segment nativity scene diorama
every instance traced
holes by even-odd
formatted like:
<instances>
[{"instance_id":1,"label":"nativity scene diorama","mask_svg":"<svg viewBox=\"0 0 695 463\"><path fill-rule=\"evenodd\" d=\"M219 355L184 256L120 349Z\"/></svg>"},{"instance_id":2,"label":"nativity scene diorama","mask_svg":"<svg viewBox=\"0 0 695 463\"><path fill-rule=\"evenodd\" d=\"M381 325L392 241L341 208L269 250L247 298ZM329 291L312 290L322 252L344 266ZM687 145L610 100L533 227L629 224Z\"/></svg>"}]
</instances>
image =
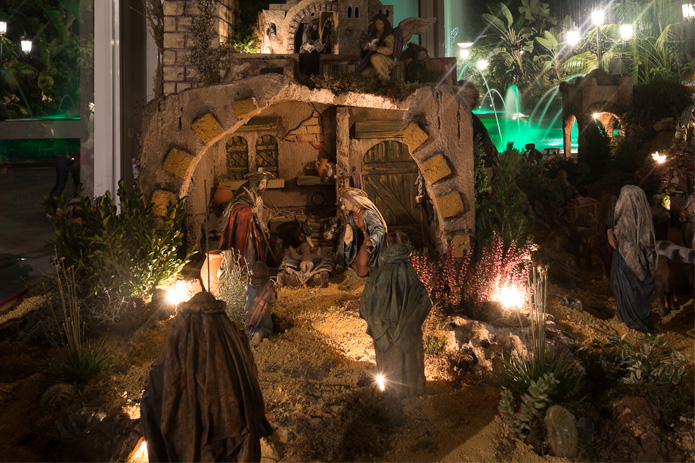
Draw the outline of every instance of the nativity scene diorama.
<instances>
[{"instance_id":1,"label":"nativity scene diorama","mask_svg":"<svg viewBox=\"0 0 695 463\"><path fill-rule=\"evenodd\" d=\"M222 262L263 262L280 270L278 281L286 285L326 284L336 265L349 266L359 260L359 276L368 277L388 239L399 233L416 246L443 250L447 241L454 241L458 255L467 247L474 224L472 134L466 96L446 86L424 87L402 102L370 94L338 95L325 91L318 94L273 71L234 81L228 71L221 86L199 88L173 95L147 116L153 130L145 129L139 189L159 199L175 194L188 196L187 238L191 244L207 249L217 273ZM259 15L259 28L262 33L261 53L248 59L255 62L289 56L296 61L291 71L309 75L324 72L350 71L385 82L398 77L399 58L412 35L426 32L436 19L409 18L392 27L393 7L373 1L302 1L270 6ZM176 124L167 124L169 105L176 99L179 115ZM340 195L341 191L361 191L361 196ZM233 257L221 259L221 253L232 250ZM380 233L372 233L377 221Z\"/></svg>"},{"instance_id":2,"label":"nativity scene diorama","mask_svg":"<svg viewBox=\"0 0 695 463\"><path fill-rule=\"evenodd\" d=\"M106 425L126 431L105 460L140 461L122 451L147 448L152 461L407 461L535 460L546 455L573 460L594 458L582 445L623 438L631 461L679 461L681 448L662 435L669 431L691 436L692 416L680 423L671 408L670 430L657 433L656 451L638 439L660 426L659 410L631 388L652 377L648 389L668 386L667 397L684 395L692 383L692 363L676 355L637 359L666 348L657 332L681 324L694 305L681 299L695 290L695 167L674 154L669 165L657 151L621 185L606 187L590 169L623 156L596 160L598 148L617 145L633 103L632 76L612 76L599 68L550 90L561 97L561 141L551 148L522 131L500 154L478 111L492 92L483 95L472 81L458 80L461 60L430 56L415 38L428 33L440 18L395 18L399 7L376 0L293 0L269 5L257 15L258 53L229 51L230 24L215 8L231 11L233 2L202 0L196 13L187 2L163 1L161 95L145 106L133 193L122 184L116 203L110 195L54 204L47 214L57 233L55 268L64 315L58 339L80 339L80 304L64 300L75 295L74 267L92 259L100 264L79 283L90 287L84 301L100 301L96 326L119 342L118 371L81 395L65 380L38 399L48 415L73 397L94 401L104 383L120 403L99 433L74 430L98 417L83 406L55 423L68 444L113 434ZM147 285L149 300L141 303L103 284L110 269L121 271L139 258L147 264L136 273ZM105 322L108 304L120 297L125 310L142 312L124 328ZM131 239L155 244L143 251L82 253L82 247L108 245L110 252ZM692 155L694 106L678 126ZM692 354L692 330L668 338ZM494 458L470 450L480 439L495 450ZM581 134L575 151L571 136L575 121ZM80 444L72 457L89 461ZM95 229L106 237L92 240L85 231ZM613 395L598 391L610 378ZM514 126L526 117L517 107ZM420 434L423 424L438 430ZM500 435L506 443L490 445Z\"/></svg>"}]
</instances>

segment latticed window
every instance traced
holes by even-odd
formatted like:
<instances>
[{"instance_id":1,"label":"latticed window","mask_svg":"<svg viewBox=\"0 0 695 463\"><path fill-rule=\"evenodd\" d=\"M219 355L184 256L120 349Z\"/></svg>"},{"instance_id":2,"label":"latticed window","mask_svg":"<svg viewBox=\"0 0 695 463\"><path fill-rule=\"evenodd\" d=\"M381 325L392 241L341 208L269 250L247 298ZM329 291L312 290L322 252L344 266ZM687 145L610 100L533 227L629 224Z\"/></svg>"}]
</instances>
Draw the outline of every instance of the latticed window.
<instances>
[{"instance_id":1,"label":"latticed window","mask_svg":"<svg viewBox=\"0 0 695 463\"><path fill-rule=\"evenodd\" d=\"M238 180L243 179L245 174L249 172L248 165L248 149L247 142L242 136L234 136L228 140L226 145L227 155L227 164L228 178Z\"/></svg>"},{"instance_id":2,"label":"latticed window","mask_svg":"<svg viewBox=\"0 0 695 463\"><path fill-rule=\"evenodd\" d=\"M262 168L266 172L273 172L278 178L278 146L276 138L271 135L264 135L257 140L256 147L256 164L258 168Z\"/></svg>"}]
</instances>

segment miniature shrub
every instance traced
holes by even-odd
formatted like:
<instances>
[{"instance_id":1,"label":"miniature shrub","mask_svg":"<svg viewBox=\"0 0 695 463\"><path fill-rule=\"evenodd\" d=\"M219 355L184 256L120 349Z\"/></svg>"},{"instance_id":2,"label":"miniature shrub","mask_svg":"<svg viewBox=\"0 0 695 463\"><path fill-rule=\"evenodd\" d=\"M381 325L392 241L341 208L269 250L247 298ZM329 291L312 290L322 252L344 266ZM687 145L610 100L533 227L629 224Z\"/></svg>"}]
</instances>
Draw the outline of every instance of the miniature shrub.
<instances>
[{"instance_id":1,"label":"miniature shrub","mask_svg":"<svg viewBox=\"0 0 695 463\"><path fill-rule=\"evenodd\" d=\"M661 119L670 117L678 118L681 113L690 102L691 91L681 83L681 79L671 79L663 78L657 78L646 84L642 84L634 86L633 101L633 108L630 114L631 121L651 127L653 123Z\"/></svg>"},{"instance_id":2,"label":"miniature shrub","mask_svg":"<svg viewBox=\"0 0 695 463\"><path fill-rule=\"evenodd\" d=\"M71 383L85 383L90 379L94 377L109 366L111 355L107 346L103 343L97 343L93 345L83 344L75 346L66 346L64 350L59 353L57 357L49 361L47 365L42 371L43 375L47 382L54 383L62 382Z\"/></svg>"},{"instance_id":3,"label":"miniature shrub","mask_svg":"<svg viewBox=\"0 0 695 463\"><path fill-rule=\"evenodd\" d=\"M260 49L258 42L255 36L252 34L245 35L241 33L238 33L229 39L229 43L233 51L237 53L258 53Z\"/></svg>"},{"instance_id":4,"label":"miniature shrub","mask_svg":"<svg viewBox=\"0 0 695 463\"><path fill-rule=\"evenodd\" d=\"M643 343L639 349L624 340L624 336L620 338L609 336L606 344L597 340L593 341L592 346L600 351L598 359L599 364L606 374L624 384L652 383L657 384L679 384L686 374L686 357L676 350L668 352L662 349L666 343L666 339L661 336L645 336L640 339Z\"/></svg>"},{"instance_id":5,"label":"miniature shrub","mask_svg":"<svg viewBox=\"0 0 695 463\"><path fill-rule=\"evenodd\" d=\"M430 336L427 341L427 346L425 350L425 354L431 355L435 355L441 352L446 348L447 342L447 336Z\"/></svg>"},{"instance_id":6,"label":"miniature shrub","mask_svg":"<svg viewBox=\"0 0 695 463\"><path fill-rule=\"evenodd\" d=\"M630 137L626 136L619 138L615 143L612 158L612 167L623 172L634 172L644 161L644 156L639 154L638 146L634 143Z\"/></svg>"},{"instance_id":7,"label":"miniature shrub","mask_svg":"<svg viewBox=\"0 0 695 463\"><path fill-rule=\"evenodd\" d=\"M579 146L581 151L579 158L585 160L591 176L597 176L604 173L611 160L611 140L601 125L597 123L590 123L585 131L582 135L583 139Z\"/></svg>"},{"instance_id":8,"label":"miniature shrub","mask_svg":"<svg viewBox=\"0 0 695 463\"><path fill-rule=\"evenodd\" d=\"M576 362L565 354L560 354L554 351L550 351L540 355L533 353L525 356L513 355L504 360L503 370L496 378L501 387L515 395L520 395L526 391L532 383L550 373L558 382L551 394L555 402L562 402L572 397L578 390L578 380L575 366Z\"/></svg>"},{"instance_id":9,"label":"miniature shrub","mask_svg":"<svg viewBox=\"0 0 695 463\"><path fill-rule=\"evenodd\" d=\"M513 242L507 246L498 233L492 232L492 243L482 247L479 259L474 260L474 250L468 250L461 259L454 258L452 244L448 242L445 254L438 258L425 253L414 253L410 259L419 277L427 289L430 296L435 303L440 303L446 311L458 311L464 306L477 307L486 301L490 301L497 290L506 286L524 285L527 277L527 268L525 260L530 254L532 243L518 245Z\"/></svg>"},{"instance_id":10,"label":"miniature shrub","mask_svg":"<svg viewBox=\"0 0 695 463\"><path fill-rule=\"evenodd\" d=\"M61 321L61 325L64 331L63 341L65 346L58 356L50 361L43 370L43 376L50 382L84 383L98 374L109 365L110 354L106 347L103 343L92 345L86 343L84 337L84 325L81 320L78 302L74 267L66 267L63 259L55 259L54 264L61 305L61 313L57 316Z\"/></svg>"},{"instance_id":11,"label":"miniature shrub","mask_svg":"<svg viewBox=\"0 0 695 463\"><path fill-rule=\"evenodd\" d=\"M520 404L517 409L516 401L512 392L506 389L501 392L501 399L498 408L503 421L511 428L517 437L522 438L530 433L533 425L537 425L541 423L546 410L552 403L551 396L558 384L558 381L552 373L547 373L536 380L530 382L528 389L521 397Z\"/></svg>"},{"instance_id":12,"label":"miniature shrub","mask_svg":"<svg viewBox=\"0 0 695 463\"><path fill-rule=\"evenodd\" d=\"M226 303L226 313L235 324L243 329L245 325L245 314L244 309L246 301L246 293L248 278L248 266L244 260L244 265L228 265L229 260L222 263L223 273L219 280L218 289L219 293L218 298Z\"/></svg>"},{"instance_id":13,"label":"miniature shrub","mask_svg":"<svg viewBox=\"0 0 695 463\"><path fill-rule=\"evenodd\" d=\"M355 391L348 399L346 410L347 421L344 425L344 434L340 443L338 459L335 461L365 461L366 457L376 458L382 455L391 448L391 440L389 436L403 423L404 417L399 402L387 394L383 394L373 388L366 391Z\"/></svg>"},{"instance_id":14,"label":"miniature shrub","mask_svg":"<svg viewBox=\"0 0 695 463\"><path fill-rule=\"evenodd\" d=\"M168 205L162 227L158 229L152 210L154 204L145 202L142 194L128 192L121 180L118 191L120 213L108 191L93 203L79 191L77 196L81 216L77 221L67 213L65 206L61 202L50 218L57 238L53 243L59 256L65 257L69 265L74 265L78 278L89 294L97 294L120 287L127 295L148 295L158 286L178 277L190 254L180 259L178 250L183 244L183 223L185 216L182 197Z\"/></svg>"},{"instance_id":15,"label":"miniature shrub","mask_svg":"<svg viewBox=\"0 0 695 463\"><path fill-rule=\"evenodd\" d=\"M475 165L474 178L475 200L475 209L478 210L481 205L489 195L491 188L484 162L484 153L481 135L478 135L475 140L474 147L474 161Z\"/></svg>"},{"instance_id":16,"label":"miniature shrub","mask_svg":"<svg viewBox=\"0 0 695 463\"><path fill-rule=\"evenodd\" d=\"M489 196L481 198L481 203L476 212L476 236L481 237L493 237L493 232L497 232L506 243L523 243L527 238L530 221L527 211L527 201L525 195L518 185L517 178L520 168L520 153L514 149L506 150L501 156L499 168L491 184L492 191Z\"/></svg>"}]
</instances>

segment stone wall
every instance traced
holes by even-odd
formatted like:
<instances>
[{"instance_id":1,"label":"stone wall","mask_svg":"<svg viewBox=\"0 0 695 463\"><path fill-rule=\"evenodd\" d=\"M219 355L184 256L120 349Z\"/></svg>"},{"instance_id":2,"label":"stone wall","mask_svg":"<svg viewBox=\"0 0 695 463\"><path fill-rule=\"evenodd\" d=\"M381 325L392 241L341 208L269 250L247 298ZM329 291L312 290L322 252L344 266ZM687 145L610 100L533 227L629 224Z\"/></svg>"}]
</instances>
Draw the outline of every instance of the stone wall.
<instances>
[{"instance_id":1,"label":"stone wall","mask_svg":"<svg viewBox=\"0 0 695 463\"><path fill-rule=\"evenodd\" d=\"M190 62L190 57L194 44L192 29L193 23L199 12L197 0L163 0L164 24L164 42L163 69L164 91L165 95L176 93L192 87L196 73L196 69ZM211 45L215 47L224 42L234 35L235 20L238 16L239 0L218 0L216 4L214 22L215 37Z\"/></svg>"}]
</instances>

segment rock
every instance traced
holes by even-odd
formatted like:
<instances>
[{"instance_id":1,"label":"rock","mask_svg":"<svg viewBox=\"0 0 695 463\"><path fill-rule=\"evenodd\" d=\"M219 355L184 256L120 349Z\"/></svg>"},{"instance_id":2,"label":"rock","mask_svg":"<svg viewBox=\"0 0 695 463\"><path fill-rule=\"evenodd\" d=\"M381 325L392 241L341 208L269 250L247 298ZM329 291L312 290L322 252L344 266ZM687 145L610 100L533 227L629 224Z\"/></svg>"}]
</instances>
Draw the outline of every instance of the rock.
<instances>
[{"instance_id":1,"label":"rock","mask_svg":"<svg viewBox=\"0 0 695 463\"><path fill-rule=\"evenodd\" d=\"M40 407L46 412L51 412L61 408L70 402L76 392L75 386L71 384L61 382L54 384L43 393L40 400Z\"/></svg>"},{"instance_id":2,"label":"rock","mask_svg":"<svg viewBox=\"0 0 695 463\"><path fill-rule=\"evenodd\" d=\"M654 462L681 461L682 457L677 450L672 449L660 426L661 414L657 407L644 398L640 397L622 397L611 402L611 407L616 418L621 424L614 439L618 441L632 441L636 444L629 447L630 461L649 461Z\"/></svg>"},{"instance_id":3,"label":"rock","mask_svg":"<svg viewBox=\"0 0 695 463\"><path fill-rule=\"evenodd\" d=\"M559 297L560 304L564 307L572 309L580 312L583 311L583 304L580 300L567 296Z\"/></svg>"},{"instance_id":4,"label":"rock","mask_svg":"<svg viewBox=\"0 0 695 463\"><path fill-rule=\"evenodd\" d=\"M297 437L295 433L288 428L277 428L275 432L279 441L286 444L295 441Z\"/></svg>"},{"instance_id":5,"label":"rock","mask_svg":"<svg viewBox=\"0 0 695 463\"><path fill-rule=\"evenodd\" d=\"M143 434L139 420L131 420L125 413L114 413L97 422L99 413L95 413L86 434L82 435L72 448L72 454L69 458L73 461L124 461L127 457L136 447Z\"/></svg>"},{"instance_id":6,"label":"rock","mask_svg":"<svg viewBox=\"0 0 695 463\"><path fill-rule=\"evenodd\" d=\"M580 417L577 421L577 428L582 431L593 435L596 431L596 427L594 423L592 421L585 417Z\"/></svg>"},{"instance_id":7,"label":"rock","mask_svg":"<svg viewBox=\"0 0 695 463\"><path fill-rule=\"evenodd\" d=\"M578 434L574 415L565 408L558 405L553 405L546 411L545 421L548 438L553 454L558 457L568 458L572 458L577 455L578 445Z\"/></svg>"}]
</instances>

